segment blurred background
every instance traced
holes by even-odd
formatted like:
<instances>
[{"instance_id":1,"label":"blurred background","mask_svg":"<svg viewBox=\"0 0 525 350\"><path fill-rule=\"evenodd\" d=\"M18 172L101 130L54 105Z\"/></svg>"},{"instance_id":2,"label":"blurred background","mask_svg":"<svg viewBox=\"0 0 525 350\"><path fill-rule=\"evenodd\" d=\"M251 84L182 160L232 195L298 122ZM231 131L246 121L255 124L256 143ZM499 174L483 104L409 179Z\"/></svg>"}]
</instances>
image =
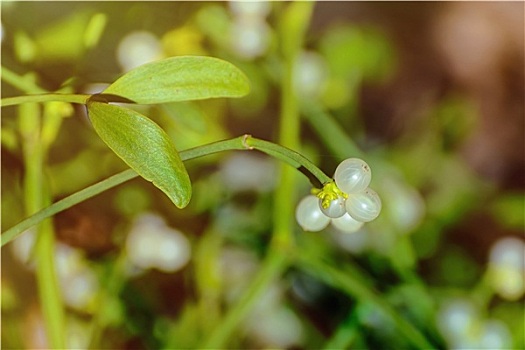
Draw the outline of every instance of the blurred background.
<instances>
[{"instance_id":1,"label":"blurred background","mask_svg":"<svg viewBox=\"0 0 525 350\"><path fill-rule=\"evenodd\" d=\"M345 234L330 227L319 233L306 233L294 225L299 254L322 256L336 271L354 278L410 322L435 348L523 349L525 273L524 208L525 169L524 68L524 4L519 2L317 2L314 8L303 47L294 64L295 90L301 106L301 151L329 175L342 160L353 156L356 148L373 169L372 185L383 201L382 215L357 233ZM194 160L186 164L195 190L189 207L178 211L162 193L142 179L134 179L56 215L52 224L57 237L55 260L67 325L64 331L68 348L202 348L203 339L220 331L237 304L245 305L246 316L238 319L221 348L408 348L412 346L375 302L332 284L326 270L316 273L294 264L279 272L255 302L243 304L271 249L273 194L279 182L278 162L255 152L231 152ZM207 55L227 60L245 72L251 82L251 95L233 101L224 99L134 107L161 125L180 150L247 133L268 140L277 141L281 100L283 14L289 6L288 2L1 2L2 67L16 75L18 83L2 78L2 97L25 95L34 84L45 90L95 94L128 70L156 59L182 55ZM52 202L127 168L92 131L83 107L57 103L51 113L57 132L51 135L44 170ZM48 348L32 250L36 230L30 230L2 249L2 343L4 348ZM27 164L20 116L28 111L21 108L2 108L2 232L26 217L24 180ZM296 204L311 188L302 176L298 181Z\"/></svg>"}]
</instances>

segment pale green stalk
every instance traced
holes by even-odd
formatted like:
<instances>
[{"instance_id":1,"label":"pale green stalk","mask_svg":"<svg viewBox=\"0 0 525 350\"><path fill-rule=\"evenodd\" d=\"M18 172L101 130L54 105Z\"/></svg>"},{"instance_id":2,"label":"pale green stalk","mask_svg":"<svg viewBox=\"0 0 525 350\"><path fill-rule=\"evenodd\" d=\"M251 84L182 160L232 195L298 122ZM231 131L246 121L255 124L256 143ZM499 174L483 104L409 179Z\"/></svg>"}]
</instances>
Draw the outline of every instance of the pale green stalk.
<instances>
[{"instance_id":1,"label":"pale green stalk","mask_svg":"<svg viewBox=\"0 0 525 350\"><path fill-rule=\"evenodd\" d=\"M34 250L36 262L36 270L37 284L41 307L46 329L47 340L50 347L57 349L65 349L64 326L64 311L57 279L54 256L54 234L51 222L46 219L37 229L37 238ZM49 197L44 176L45 150L41 141L41 115L39 105L31 103L19 107L19 130L23 140L22 147L24 158L25 171L24 182L24 194L25 212L29 215L36 212L49 203Z\"/></svg>"},{"instance_id":2,"label":"pale green stalk","mask_svg":"<svg viewBox=\"0 0 525 350\"><path fill-rule=\"evenodd\" d=\"M70 103L85 104L92 95L82 94L71 94L49 93L44 94L40 94L21 96L1 98L0 103L0 107L14 106L17 105L32 102L44 102L57 101Z\"/></svg>"},{"instance_id":3,"label":"pale green stalk","mask_svg":"<svg viewBox=\"0 0 525 350\"><path fill-rule=\"evenodd\" d=\"M65 349L65 338L66 332L64 307L62 301L60 288L56 272L55 253L55 235L52 223L49 219L41 223L37 230L38 236L35 247L35 256L37 261L36 268L36 275L41 308L45 322L47 336L50 347L54 349Z\"/></svg>"},{"instance_id":4,"label":"pale green stalk","mask_svg":"<svg viewBox=\"0 0 525 350\"><path fill-rule=\"evenodd\" d=\"M292 149L300 149L300 119L297 96L294 89L295 69L304 39L305 33L309 23L315 2L294 2L284 9L280 23L279 30L283 67L281 86L281 108L278 143ZM294 210L296 202L296 173L289 168L280 166L280 181L275 192L273 217L274 229L272 244L285 247L293 245L292 233L294 225Z\"/></svg>"}]
</instances>

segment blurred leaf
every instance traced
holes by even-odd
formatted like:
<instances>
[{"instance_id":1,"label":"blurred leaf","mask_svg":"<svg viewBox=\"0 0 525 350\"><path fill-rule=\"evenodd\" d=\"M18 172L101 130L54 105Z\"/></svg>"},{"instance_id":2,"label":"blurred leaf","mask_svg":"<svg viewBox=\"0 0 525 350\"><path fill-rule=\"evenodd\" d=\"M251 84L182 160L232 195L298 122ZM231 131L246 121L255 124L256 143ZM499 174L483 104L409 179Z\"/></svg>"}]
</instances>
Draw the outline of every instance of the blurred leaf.
<instances>
[{"instance_id":1,"label":"blurred leaf","mask_svg":"<svg viewBox=\"0 0 525 350\"><path fill-rule=\"evenodd\" d=\"M436 278L438 278L440 283L454 286L462 288L468 288L476 283L480 277L481 272L479 267L467 251L466 251L461 247L454 245L448 245L438 261L438 269Z\"/></svg>"},{"instance_id":2,"label":"blurred leaf","mask_svg":"<svg viewBox=\"0 0 525 350\"><path fill-rule=\"evenodd\" d=\"M41 138L42 146L47 148L51 146L56 139L56 138L61 126L63 118L67 117L73 114L74 111L72 105L68 103L56 101L52 101L44 104L44 119L42 128L41 133Z\"/></svg>"},{"instance_id":3,"label":"blurred leaf","mask_svg":"<svg viewBox=\"0 0 525 350\"><path fill-rule=\"evenodd\" d=\"M260 62L253 63L247 62L240 62L240 67L244 73L248 76L251 86L250 94L244 98L232 101L232 105L236 113L236 117L243 118L249 118L258 116L261 111L268 103L270 92L269 79L265 70L266 69L262 67Z\"/></svg>"},{"instance_id":4,"label":"blurred leaf","mask_svg":"<svg viewBox=\"0 0 525 350\"><path fill-rule=\"evenodd\" d=\"M164 131L154 122L135 111L113 105L91 101L87 104L90 119L97 133L111 149L142 177L151 182L165 193L178 208L184 208L188 203L191 196L191 185L189 177L177 151Z\"/></svg>"},{"instance_id":5,"label":"blurred leaf","mask_svg":"<svg viewBox=\"0 0 525 350\"><path fill-rule=\"evenodd\" d=\"M525 195L518 193L512 193L501 196L496 199L491 208L495 219L496 219L501 223L508 227L523 230L525 227L525 218L524 214L525 210Z\"/></svg>"},{"instance_id":6,"label":"blurred leaf","mask_svg":"<svg viewBox=\"0 0 525 350\"><path fill-rule=\"evenodd\" d=\"M10 284L4 282L0 288L2 293L1 308L2 312L15 311L20 305L20 298L16 292Z\"/></svg>"},{"instance_id":7,"label":"blurred leaf","mask_svg":"<svg viewBox=\"0 0 525 350\"><path fill-rule=\"evenodd\" d=\"M427 211L430 216L438 218L440 223L445 224L452 224L462 219L468 211L480 204L480 199L487 195L488 188L465 164L459 157L452 157L442 156L440 160L434 153L433 163L429 166L437 166L437 170L431 179L432 189L426 196Z\"/></svg>"},{"instance_id":8,"label":"blurred leaf","mask_svg":"<svg viewBox=\"0 0 525 350\"><path fill-rule=\"evenodd\" d=\"M214 46L228 50L231 44L230 37L231 26L230 19L230 15L225 7L218 3L209 3L209 6L202 7L195 15L195 23L203 33L207 39Z\"/></svg>"},{"instance_id":9,"label":"blurred leaf","mask_svg":"<svg viewBox=\"0 0 525 350\"><path fill-rule=\"evenodd\" d=\"M20 147L19 142L17 135L18 136L14 128L5 127L3 126L0 132L0 139L2 147L4 147L8 150L12 152L16 152Z\"/></svg>"},{"instance_id":10,"label":"blurred leaf","mask_svg":"<svg viewBox=\"0 0 525 350\"><path fill-rule=\"evenodd\" d=\"M354 83L359 84L361 79L382 80L389 77L393 71L396 63L395 50L385 36L375 28L369 28L350 26L344 26L330 29L322 39L320 51L324 54L330 65L334 77L343 77L349 79Z\"/></svg>"},{"instance_id":11,"label":"blurred leaf","mask_svg":"<svg viewBox=\"0 0 525 350\"><path fill-rule=\"evenodd\" d=\"M103 93L121 96L139 104L151 104L193 100L222 97L240 97L246 95L249 91L249 84L245 74L228 62L215 58L200 56L181 56L164 59L143 65L125 74L108 87Z\"/></svg>"},{"instance_id":12,"label":"blurred leaf","mask_svg":"<svg viewBox=\"0 0 525 350\"><path fill-rule=\"evenodd\" d=\"M281 13L281 18L278 29L280 33L282 54L286 58L290 59L297 55L300 51L302 45L302 41L296 39L299 38L303 38L304 34L307 30L309 25L309 20L311 16L313 8L313 3L298 1L300 2L291 2L285 7Z\"/></svg>"},{"instance_id":13,"label":"blurred leaf","mask_svg":"<svg viewBox=\"0 0 525 350\"><path fill-rule=\"evenodd\" d=\"M87 46L96 44L93 40L94 29L93 24L93 19L95 19L95 24L100 27L99 18L98 21L96 15L92 16L87 10L80 12L76 12L60 21L54 22L49 26L38 32L35 41L38 47L38 56L36 57L39 61L46 62L64 61L80 59L85 53ZM102 31L103 27L97 30Z\"/></svg>"},{"instance_id":14,"label":"blurred leaf","mask_svg":"<svg viewBox=\"0 0 525 350\"><path fill-rule=\"evenodd\" d=\"M195 55L205 55L206 51L202 45L204 37L202 33L196 28L190 24L172 30L166 33L162 38L162 45L165 52L168 56Z\"/></svg>"},{"instance_id":15,"label":"blurred leaf","mask_svg":"<svg viewBox=\"0 0 525 350\"><path fill-rule=\"evenodd\" d=\"M83 38L84 40L84 44L86 48L90 48L96 46L102 35L106 25L107 21L107 15L103 13L98 13L93 15L90 20L84 32Z\"/></svg>"},{"instance_id":16,"label":"blurred leaf","mask_svg":"<svg viewBox=\"0 0 525 350\"><path fill-rule=\"evenodd\" d=\"M162 338L164 342L163 348L168 349L186 349L195 348L196 344L200 341L199 322L201 321L199 318L198 308L194 303L188 302L181 311L176 321L169 320L165 318L158 319L155 329L155 334L158 338Z\"/></svg>"},{"instance_id":17,"label":"blurred leaf","mask_svg":"<svg viewBox=\"0 0 525 350\"><path fill-rule=\"evenodd\" d=\"M36 45L32 39L24 32L19 31L14 34L14 50L17 57L20 62L24 63L28 62L33 61L37 53L37 49Z\"/></svg>"},{"instance_id":18,"label":"blurred leaf","mask_svg":"<svg viewBox=\"0 0 525 350\"><path fill-rule=\"evenodd\" d=\"M141 187L137 185L130 185L122 187L118 191L114 200L115 206L118 211L123 214L130 217L137 215L148 210L151 206L151 200L148 192Z\"/></svg>"},{"instance_id":19,"label":"blurred leaf","mask_svg":"<svg viewBox=\"0 0 525 350\"><path fill-rule=\"evenodd\" d=\"M451 151L458 147L470 134L474 129L476 122L479 117L475 107L472 103L465 98L460 96L451 95L447 97L437 105L434 112L437 119L439 131L441 135L442 145L445 150Z\"/></svg>"},{"instance_id":20,"label":"blurred leaf","mask_svg":"<svg viewBox=\"0 0 525 350\"><path fill-rule=\"evenodd\" d=\"M100 13L91 15L87 12L79 12L54 23L37 32L33 39L24 32L20 31L16 32L14 38L14 48L18 59L22 62L29 62L36 61L56 64L56 60L62 62L80 59L85 53L87 49L96 46L105 28L107 20L107 15Z\"/></svg>"},{"instance_id":21,"label":"blurred leaf","mask_svg":"<svg viewBox=\"0 0 525 350\"><path fill-rule=\"evenodd\" d=\"M87 148L80 151L76 151L74 156L69 157L63 161L50 164L47 170L49 176L50 186L54 195L59 196L65 196L96 182L101 181L117 171L122 170L122 166L113 153L109 152L102 155L99 148ZM108 165L116 161L120 164L116 164L112 167ZM93 167L92 164L97 164L97 167Z\"/></svg>"},{"instance_id":22,"label":"blurred leaf","mask_svg":"<svg viewBox=\"0 0 525 350\"><path fill-rule=\"evenodd\" d=\"M417 261L417 259L411 239L405 235L403 235L397 239L393 245L393 252L391 255L393 265L397 266L399 268L409 270L415 268Z\"/></svg>"}]
</instances>

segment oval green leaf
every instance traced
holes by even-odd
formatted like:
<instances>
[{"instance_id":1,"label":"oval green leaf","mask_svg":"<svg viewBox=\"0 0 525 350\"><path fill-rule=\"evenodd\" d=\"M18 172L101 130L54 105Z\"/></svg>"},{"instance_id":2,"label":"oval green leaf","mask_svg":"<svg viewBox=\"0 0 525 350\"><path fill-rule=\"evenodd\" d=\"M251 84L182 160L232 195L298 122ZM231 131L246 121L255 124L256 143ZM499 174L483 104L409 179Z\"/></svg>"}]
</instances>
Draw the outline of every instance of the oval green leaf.
<instances>
[{"instance_id":1,"label":"oval green leaf","mask_svg":"<svg viewBox=\"0 0 525 350\"><path fill-rule=\"evenodd\" d=\"M160 60L143 65L132 70L122 76L101 93L103 94L116 95L140 104L153 104L223 97L240 97L246 95L250 90L248 80L243 72L230 63L216 58L199 56L179 56Z\"/></svg>"},{"instance_id":2,"label":"oval green leaf","mask_svg":"<svg viewBox=\"0 0 525 350\"><path fill-rule=\"evenodd\" d=\"M96 132L107 145L122 159L141 176L163 191L178 208L183 208L188 204L191 197L191 183L185 167L175 147L165 132L154 122L136 111L114 105L89 100L87 106L89 117Z\"/></svg>"}]
</instances>

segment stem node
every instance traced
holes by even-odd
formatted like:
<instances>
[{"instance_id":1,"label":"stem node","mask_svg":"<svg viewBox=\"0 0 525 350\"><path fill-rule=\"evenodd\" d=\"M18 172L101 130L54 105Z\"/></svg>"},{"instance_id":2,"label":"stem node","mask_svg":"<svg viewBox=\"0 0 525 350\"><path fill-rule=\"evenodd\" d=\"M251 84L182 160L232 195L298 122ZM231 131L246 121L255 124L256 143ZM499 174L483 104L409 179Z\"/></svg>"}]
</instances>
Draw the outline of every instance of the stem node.
<instances>
[{"instance_id":1,"label":"stem node","mask_svg":"<svg viewBox=\"0 0 525 350\"><path fill-rule=\"evenodd\" d=\"M248 134L244 134L242 138L242 144L245 148L249 150L253 150L254 148L254 147L249 145L248 140L252 138L252 135Z\"/></svg>"}]
</instances>

